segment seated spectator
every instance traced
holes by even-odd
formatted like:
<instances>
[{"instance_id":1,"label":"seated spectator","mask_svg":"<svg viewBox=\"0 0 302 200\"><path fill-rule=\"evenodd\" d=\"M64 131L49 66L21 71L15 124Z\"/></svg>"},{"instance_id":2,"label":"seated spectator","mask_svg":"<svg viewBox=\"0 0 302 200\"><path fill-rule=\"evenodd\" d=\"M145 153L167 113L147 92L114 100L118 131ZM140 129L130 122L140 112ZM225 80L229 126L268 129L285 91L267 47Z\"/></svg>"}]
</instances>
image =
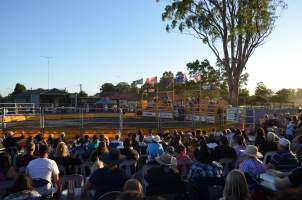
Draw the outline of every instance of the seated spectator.
<instances>
[{"instance_id":1,"label":"seated spectator","mask_svg":"<svg viewBox=\"0 0 302 200\"><path fill-rule=\"evenodd\" d=\"M109 148L114 149L122 149L123 147L123 143L120 139L120 134L116 134L115 137L116 138L109 143Z\"/></svg>"},{"instance_id":2,"label":"seated spectator","mask_svg":"<svg viewBox=\"0 0 302 200\"><path fill-rule=\"evenodd\" d=\"M255 146L258 147L263 144L264 144L266 140L265 137L265 132L263 128L258 128L260 129L257 129L255 141Z\"/></svg>"},{"instance_id":3,"label":"seated spectator","mask_svg":"<svg viewBox=\"0 0 302 200\"><path fill-rule=\"evenodd\" d=\"M32 183L32 179L28 176L24 174L23 174L19 176L18 176L12 188L11 194L4 198L4 200L38 200L42 197L41 196L37 191L33 190Z\"/></svg>"},{"instance_id":4,"label":"seated spectator","mask_svg":"<svg viewBox=\"0 0 302 200\"><path fill-rule=\"evenodd\" d=\"M28 175L32 178L33 182L33 187L43 196L52 196L54 189L53 184L56 188L58 193L60 188L59 181L59 170L57 165L55 161L48 158L48 146L44 145L41 145L39 151L39 157L29 162L29 163L26 170Z\"/></svg>"},{"instance_id":5,"label":"seated spectator","mask_svg":"<svg viewBox=\"0 0 302 200\"><path fill-rule=\"evenodd\" d=\"M30 161L36 159L36 156L34 155L35 149L35 144L32 142L30 142L26 144L25 155L23 155L19 157L18 156L17 162L17 166L18 168L25 167L27 166Z\"/></svg>"},{"instance_id":6,"label":"seated spectator","mask_svg":"<svg viewBox=\"0 0 302 200\"><path fill-rule=\"evenodd\" d=\"M297 158L292 152L290 149L290 141L284 138L281 138L278 143L277 147L278 149L277 154L274 155L271 159L271 160L267 166L267 168L271 168L282 172L288 172L298 167L299 166L299 162Z\"/></svg>"},{"instance_id":7,"label":"seated spectator","mask_svg":"<svg viewBox=\"0 0 302 200\"><path fill-rule=\"evenodd\" d=\"M161 140L160 136L156 135L158 136L154 136L152 142L151 142L148 144L146 152L147 152L148 157L148 161L154 161L155 158L163 154L164 152L162 145L160 144Z\"/></svg>"},{"instance_id":8,"label":"seated spectator","mask_svg":"<svg viewBox=\"0 0 302 200\"><path fill-rule=\"evenodd\" d=\"M301 166L290 172L290 174L288 176L276 177L275 180L276 187L281 190L291 187L298 187L302 186L302 168Z\"/></svg>"},{"instance_id":9,"label":"seated spectator","mask_svg":"<svg viewBox=\"0 0 302 200\"><path fill-rule=\"evenodd\" d=\"M134 179L129 179L124 185L123 190L124 192L128 192L130 191L140 193L143 197L144 195L144 193L142 185L138 180Z\"/></svg>"},{"instance_id":10,"label":"seated spectator","mask_svg":"<svg viewBox=\"0 0 302 200\"><path fill-rule=\"evenodd\" d=\"M176 160L179 161L191 161L191 159L187 154L186 147L183 145L179 145L177 149L176 150L177 155L176 156Z\"/></svg>"},{"instance_id":11,"label":"seated spectator","mask_svg":"<svg viewBox=\"0 0 302 200\"><path fill-rule=\"evenodd\" d=\"M160 156L156 157L156 161L159 165L160 166L150 168L147 172L145 176L145 180L146 180L148 184L147 191L146 190L147 195L158 195L165 194L178 193L182 191L183 187L180 175L176 169L171 167L173 163L172 162L173 156L169 155L171 154L164 153Z\"/></svg>"},{"instance_id":12,"label":"seated spectator","mask_svg":"<svg viewBox=\"0 0 302 200\"><path fill-rule=\"evenodd\" d=\"M177 148L178 146L182 144L181 139L181 137L179 133L175 130L172 138L170 142L170 146L174 147L172 148Z\"/></svg>"},{"instance_id":13,"label":"seated spectator","mask_svg":"<svg viewBox=\"0 0 302 200\"><path fill-rule=\"evenodd\" d=\"M111 149L108 154L104 154L102 157L102 161L103 161L105 165L104 168L97 169L90 177L88 181L85 186L86 190L90 190L94 188L95 190L95 194L94 199L96 200L102 195L108 192L115 191L121 191L126 180L126 175L118 166L118 165L121 161L121 155L119 151L115 149Z\"/></svg>"},{"instance_id":14,"label":"seated spectator","mask_svg":"<svg viewBox=\"0 0 302 200\"><path fill-rule=\"evenodd\" d=\"M225 136L221 136L219 140L219 146L215 147L214 151L213 152L213 159L217 161L218 161L223 158L230 158L234 160L234 162L237 156L236 152L233 148L228 145L228 141L226 137Z\"/></svg>"},{"instance_id":15,"label":"seated spectator","mask_svg":"<svg viewBox=\"0 0 302 200\"><path fill-rule=\"evenodd\" d=\"M242 152L244 154L244 158L242 162L240 163L239 167L240 171L244 173L251 174L254 176L258 176L263 173L265 172L265 167L262 162L257 158L262 158L263 156L259 151L258 153L258 149L256 146L252 145L248 145L245 151L244 149Z\"/></svg>"},{"instance_id":16,"label":"seated spectator","mask_svg":"<svg viewBox=\"0 0 302 200\"><path fill-rule=\"evenodd\" d=\"M14 137L14 134L16 134L12 131L8 131L6 134L6 136L3 141L3 146L7 149L5 150L9 151L9 148L14 147L18 148L18 141L22 140L23 138L24 140L24 135L22 135L19 137Z\"/></svg>"},{"instance_id":17,"label":"seated spectator","mask_svg":"<svg viewBox=\"0 0 302 200\"><path fill-rule=\"evenodd\" d=\"M212 161L212 159L206 144L203 144L194 151L194 156L196 161L192 164L188 177L189 183L193 186L190 188L197 188L197 192L191 191L188 192L197 195L194 199L196 198L199 199L209 199L209 192L208 188L209 186L218 185L222 185L223 183L223 166L219 163L215 161Z\"/></svg>"},{"instance_id":18,"label":"seated spectator","mask_svg":"<svg viewBox=\"0 0 302 200\"><path fill-rule=\"evenodd\" d=\"M126 158L126 160L133 160L137 161L139 159L139 155L137 151L133 149L132 143L130 139L126 138L124 141L124 148L122 149L120 149L121 154L125 156Z\"/></svg>"},{"instance_id":19,"label":"seated spectator","mask_svg":"<svg viewBox=\"0 0 302 200\"><path fill-rule=\"evenodd\" d=\"M99 141L96 135L93 135L92 142L88 144L87 150L89 155L91 155L91 153L92 153L97 149L99 145Z\"/></svg>"},{"instance_id":20,"label":"seated spectator","mask_svg":"<svg viewBox=\"0 0 302 200\"><path fill-rule=\"evenodd\" d=\"M213 151L218 145L216 142L215 138L213 134L210 134L206 140L207 140L207 145L209 150Z\"/></svg>"},{"instance_id":21,"label":"seated spectator","mask_svg":"<svg viewBox=\"0 0 302 200\"><path fill-rule=\"evenodd\" d=\"M268 152L272 152L277 151L277 144L278 142L276 141L278 138L276 134L272 132L269 132L267 135L267 139L264 143L259 146L259 151L264 155Z\"/></svg>"},{"instance_id":22,"label":"seated spectator","mask_svg":"<svg viewBox=\"0 0 302 200\"><path fill-rule=\"evenodd\" d=\"M136 140L138 143L138 147L137 152L141 155L146 155L147 151L146 153L147 145L144 141L144 136L142 135L138 135L136 136Z\"/></svg>"},{"instance_id":23,"label":"seated spectator","mask_svg":"<svg viewBox=\"0 0 302 200\"><path fill-rule=\"evenodd\" d=\"M292 146L291 147L294 153L296 154L298 158L302 158L302 135L297 135L299 136L296 136L293 140Z\"/></svg>"},{"instance_id":24,"label":"seated spectator","mask_svg":"<svg viewBox=\"0 0 302 200\"><path fill-rule=\"evenodd\" d=\"M222 200L251 200L251 196L250 196L246 179L243 173L238 170L232 170L227 176L223 193L223 197L219 199Z\"/></svg>"},{"instance_id":25,"label":"seated spectator","mask_svg":"<svg viewBox=\"0 0 302 200\"><path fill-rule=\"evenodd\" d=\"M241 156L242 151L241 153L241 151L246 149L246 145L245 145L243 136L241 135L234 135L232 141L232 146L235 151L237 155L237 157Z\"/></svg>"},{"instance_id":26,"label":"seated spectator","mask_svg":"<svg viewBox=\"0 0 302 200\"><path fill-rule=\"evenodd\" d=\"M11 163L11 158L8 153L5 152L0 154L0 183L1 181L10 180L14 180L17 176L17 174Z\"/></svg>"},{"instance_id":27,"label":"seated spectator","mask_svg":"<svg viewBox=\"0 0 302 200\"><path fill-rule=\"evenodd\" d=\"M74 170L73 167L82 163L80 159L76 158L74 158L70 157L68 147L64 142L60 142L57 146L53 159L56 161L57 165L61 165L65 166L66 172L68 174L72 174L73 170Z\"/></svg>"},{"instance_id":28,"label":"seated spectator","mask_svg":"<svg viewBox=\"0 0 302 200\"><path fill-rule=\"evenodd\" d=\"M179 145L178 149L176 149L177 154L176 157L177 168L179 171L182 177L186 177L188 172L189 172L190 168L191 168L192 162L191 158L187 155L186 147L183 145Z\"/></svg>"},{"instance_id":29,"label":"seated spectator","mask_svg":"<svg viewBox=\"0 0 302 200\"><path fill-rule=\"evenodd\" d=\"M189 173L188 178L192 180L196 177L200 178L201 177L222 177L223 173L223 168L221 164L215 161L212 161L211 156L206 145L203 145L194 151L194 156L196 161L192 164L191 169Z\"/></svg>"},{"instance_id":30,"label":"seated spectator","mask_svg":"<svg viewBox=\"0 0 302 200\"><path fill-rule=\"evenodd\" d=\"M109 150L106 142L100 142L98 148L91 154L89 159L91 162L95 162L97 159L98 158L102 157L105 154L109 152Z\"/></svg>"},{"instance_id":31,"label":"seated spectator","mask_svg":"<svg viewBox=\"0 0 302 200\"><path fill-rule=\"evenodd\" d=\"M226 132L226 136L230 145L234 142L232 141L235 134L234 132L236 131L232 128L231 129L227 129Z\"/></svg>"},{"instance_id":32,"label":"seated spectator","mask_svg":"<svg viewBox=\"0 0 302 200\"><path fill-rule=\"evenodd\" d=\"M144 142L148 144L148 143L152 143L153 141L154 135L153 137L152 131L153 130L149 129L147 134L144 138Z\"/></svg>"},{"instance_id":33,"label":"seated spectator","mask_svg":"<svg viewBox=\"0 0 302 200\"><path fill-rule=\"evenodd\" d=\"M293 118L288 117L287 120L288 120L287 122L287 126L285 132L285 137L291 141L294 137L295 131L297 127L297 120L296 116L291 117Z\"/></svg>"}]
</instances>

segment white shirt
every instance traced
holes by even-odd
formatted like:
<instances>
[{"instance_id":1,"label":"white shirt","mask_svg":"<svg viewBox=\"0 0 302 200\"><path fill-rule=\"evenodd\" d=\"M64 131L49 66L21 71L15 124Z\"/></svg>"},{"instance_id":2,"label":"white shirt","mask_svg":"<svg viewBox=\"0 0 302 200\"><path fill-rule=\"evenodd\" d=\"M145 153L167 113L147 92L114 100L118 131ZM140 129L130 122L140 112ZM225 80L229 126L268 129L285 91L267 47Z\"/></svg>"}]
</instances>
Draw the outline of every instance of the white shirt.
<instances>
[{"instance_id":1,"label":"white shirt","mask_svg":"<svg viewBox=\"0 0 302 200\"><path fill-rule=\"evenodd\" d=\"M48 181L51 182L51 180L52 176L57 175L59 175L59 170L57 165L55 161L50 159L44 158L38 158L29 162L28 166L27 167L27 172L32 178L33 179L43 179Z\"/></svg>"}]
</instances>

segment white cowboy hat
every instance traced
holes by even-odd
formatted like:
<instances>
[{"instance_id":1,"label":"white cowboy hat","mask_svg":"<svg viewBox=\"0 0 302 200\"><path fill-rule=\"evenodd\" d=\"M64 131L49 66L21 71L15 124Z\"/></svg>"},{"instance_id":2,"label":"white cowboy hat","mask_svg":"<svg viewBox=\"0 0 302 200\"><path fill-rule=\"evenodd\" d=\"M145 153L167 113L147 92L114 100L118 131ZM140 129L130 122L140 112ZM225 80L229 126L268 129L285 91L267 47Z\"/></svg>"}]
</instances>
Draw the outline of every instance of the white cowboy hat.
<instances>
[{"instance_id":1,"label":"white cowboy hat","mask_svg":"<svg viewBox=\"0 0 302 200\"><path fill-rule=\"evenodd\" d=\"M157 136L154 136L152 140L157 143L161 142L161 140L160 136L156 135Z\"/></svg>"},{"instance_id":2,"label":"white cowboy hat","mask_svg":"<svg viewBox=\"0 0 302 200\"><path fill-rule=\"evenodd\" d=\"M264 156L259 152L257 147L253 145L248 145L245 150L241 150L242 153L249 156L257 158L261 158Z\"/></svg>"}]
</instances>

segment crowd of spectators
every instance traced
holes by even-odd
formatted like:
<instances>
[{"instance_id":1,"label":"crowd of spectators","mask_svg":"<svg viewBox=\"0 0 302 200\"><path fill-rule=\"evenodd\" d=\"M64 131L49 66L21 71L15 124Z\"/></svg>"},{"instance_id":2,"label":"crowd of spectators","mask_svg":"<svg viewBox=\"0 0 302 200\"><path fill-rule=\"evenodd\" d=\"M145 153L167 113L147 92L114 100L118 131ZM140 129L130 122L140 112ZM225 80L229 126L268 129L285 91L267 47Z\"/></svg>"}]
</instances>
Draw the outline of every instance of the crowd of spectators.
<instances>
[{"instance_id":1,"label":"crowd of spectators","mask_svg":"<svg viewBox=\"0 0 302 200\"><path fill-rule=\"evenodd\" d=\"M50 135L46 138L41 134L31 137L15 137L13 131L6 131L2 144L4 148L0 154L0 186L12 181L11 187L5 188L6 193L1 198L8 200L63 199L65 190L70 191L76 187L70 178L68 184L64 184L62 180L75 174L82 175L85 185L81 186L81 199L117 199L121 200L154 199L175 199L210 200L214 199L229 200L243 200L278 199L278 195L289 189L295 188L298 192L302 187L302 171L301 163L302 153L302 135L299 131L302 125L301 116L295 116L289 119L281 134L275 130L283 127L271 127L265 124L255 130L255 138L249 136L246 131L234 128L218 131L214 129L209 132L197 130L184 132L176 130L157 133L150 130L145 133L139 130L135 133L124 134L118 133L110 140L104 134L89 136L76 136L74 140L67 140L63 132L59 138ZM261 174L271 174L274 178L273 184L278 192L261 185Z\"/></svg>"}]
</instances>

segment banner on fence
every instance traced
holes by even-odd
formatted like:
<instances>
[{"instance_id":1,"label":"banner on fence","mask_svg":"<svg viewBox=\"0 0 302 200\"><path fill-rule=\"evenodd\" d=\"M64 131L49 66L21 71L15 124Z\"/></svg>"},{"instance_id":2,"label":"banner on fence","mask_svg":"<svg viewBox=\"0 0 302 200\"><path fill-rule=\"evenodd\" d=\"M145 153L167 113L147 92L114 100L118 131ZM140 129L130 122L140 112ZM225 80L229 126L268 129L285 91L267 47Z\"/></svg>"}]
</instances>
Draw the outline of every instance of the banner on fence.
<instances>
[{"instance_id":1,"label":"banner on fence","mask_svg":"<svg viewBox=\"0 0 302 200\"><path fill-rule=\"evenodd\" d=\"M228 108L227 111L227 115L226 120L230 122L239 122L240 117L239 108L233 107L232 108Z\"/></svg>"},{"instance_id":2,"label":"banner on fence","mask_svg":"<svg viewBox=\"0 0 302 200\"><path fill-rule=\"evenodd\" d=\"M156 113L154 112L143 112L142 116L143 115L145 117L156 117Z\"/></svg>"},{"instance_id":3,"label":"banner on fence","mask_svg":"<svg viewBox=\"0 0 302 200\"><path fill-rule=\"evenodd\" d=\"M169 119L173 119L173 113L171 112L160 112L159 114L160 118Z\"/></svg>"}]
</instances>

